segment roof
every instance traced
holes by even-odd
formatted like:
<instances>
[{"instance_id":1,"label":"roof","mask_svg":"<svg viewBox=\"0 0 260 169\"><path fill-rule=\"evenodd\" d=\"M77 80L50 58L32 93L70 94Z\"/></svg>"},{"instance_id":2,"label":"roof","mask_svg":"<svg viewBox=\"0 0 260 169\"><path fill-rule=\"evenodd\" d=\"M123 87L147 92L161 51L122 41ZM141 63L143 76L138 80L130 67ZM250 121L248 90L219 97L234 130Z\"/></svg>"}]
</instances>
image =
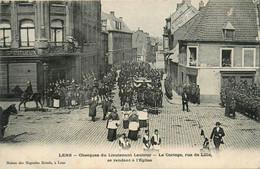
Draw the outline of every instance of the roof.
<instances>
[{"instance_id":1,"label":"roof","mask_svg":"<svg viewBox=\"0 0 260 169\"><path fill-rule=\"evenodd\" d=\"M172 33L176 32L179 28L192 18L192 17L198 13L198 10L194 7L192 5L188 5L185 3L183 4L178 8L177 9L170 17L171 25L171 33Z\"/></svg>"},{"instance_id":2,"label":"roof","mask_svg":"<svg viewBox=\"0 0 260 169\"><path fill-rule=\"evenodd\" d=\"M123 20L118 18L113 15L104 13L105 12L101 12L101 20L107 20L107 24L106 29L108 31L116 31L123 32L132 33L132 32L128 27L123 21ZM115 24L114 21L119 22L121 22L121 30L117 29Z\"/></svg>"},{"instance_id":3,"label":"roof","mask_svg":"<svg viewBox=\"0 0 260 169\"><path fill-rule=\"evenodd\" d=\"M255 42L258 35L257 19L255 7L256 7L252 0L209 0L207 4L196 16L191 19L195 20L189 30L188 29L182 39L182 40L203 41L224 41L223 32L223 27L233 30L235 29L235 36L233 41L245 42Z\"/></svg>"}]
</instances>

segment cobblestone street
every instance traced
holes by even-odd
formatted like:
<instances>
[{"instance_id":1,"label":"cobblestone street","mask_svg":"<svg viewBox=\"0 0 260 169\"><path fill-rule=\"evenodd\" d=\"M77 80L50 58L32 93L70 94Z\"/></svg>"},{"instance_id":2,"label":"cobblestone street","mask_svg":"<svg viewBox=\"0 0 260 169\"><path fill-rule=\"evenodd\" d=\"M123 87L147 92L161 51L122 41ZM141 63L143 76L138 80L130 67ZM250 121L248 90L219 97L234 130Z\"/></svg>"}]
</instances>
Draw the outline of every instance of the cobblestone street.
<instances>
[{"instance_id":1,"label":"cobblestone street","mask_svg":"<svg viewBox=\"0 0 260 169\"><path fill-rule=\"evenodd\" d=\"M238 113L236 119L231 119L224 116L224 109L216 105L207 105L205 104L199 105L190 104L190 108L191 112L182 112L181 98L175 92L173 100L169 101L164 98L163 102L164 106L161 110L159 115L149 115L150 132L153 133L154 129L158 129L162 140L162 149L177 148L193 148L200 149L204 139L200 135L200 131L198 123L202 126L206 136L209 138L213 127L217 121L221 122L226 134L224 138L225 144L221 146L221 149L232 150L260 150L260 140L258 139L260 135L260 127L259 123ZM34 111L20 111L18 115L11 115L5 134L6 141L1 144L9 144L17 146L36 144L42 145L57 144L72 146L79 149L83 147L90 150L97 149L101 151L101 148L111 150L119 149L117 140L112 143L107 141L107 136L106 121L101 120L102 116L102 110L100 105L97 111L97 122L91 122L88 116L88 108L71 110L70 114L57 114L58 109L52 109L46 112ZM131 142L133 149L142 149L142 141L140 138L137 142ZM114 103L120 111L119 102L118 91L115 90ZM116 134L129 133L122 126L122 117L121 124ZM4 108L8 105L8 102L1 102ZM143 136L145 128L140 130L140 135ZM34 103L27 105L33 107ZM214 147L213 142L209 148Z\"/></svg>"}]
</instances>

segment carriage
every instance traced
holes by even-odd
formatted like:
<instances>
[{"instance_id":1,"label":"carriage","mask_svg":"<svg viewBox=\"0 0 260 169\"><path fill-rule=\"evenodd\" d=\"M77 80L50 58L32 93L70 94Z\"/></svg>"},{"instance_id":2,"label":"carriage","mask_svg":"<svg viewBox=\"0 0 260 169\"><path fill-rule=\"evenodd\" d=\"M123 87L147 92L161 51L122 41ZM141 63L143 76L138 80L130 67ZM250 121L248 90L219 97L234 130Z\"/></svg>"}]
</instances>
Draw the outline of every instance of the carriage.
<instances>
[{"instance_id":1,"label":"carriage","mask_svg":"<svg viewBox=\"0 0 260 169\"><path fill-rule=\"evenodd\" d=\"M140 103L145 103L143 104L149 108L148 112L154 114L158 114L159 107L161 107L162 103L162 91L159 89L152 87L152 80L151 80L144 78L133 79L133 84L136 97L136 101Z\"/></svg>"}]
</instances>

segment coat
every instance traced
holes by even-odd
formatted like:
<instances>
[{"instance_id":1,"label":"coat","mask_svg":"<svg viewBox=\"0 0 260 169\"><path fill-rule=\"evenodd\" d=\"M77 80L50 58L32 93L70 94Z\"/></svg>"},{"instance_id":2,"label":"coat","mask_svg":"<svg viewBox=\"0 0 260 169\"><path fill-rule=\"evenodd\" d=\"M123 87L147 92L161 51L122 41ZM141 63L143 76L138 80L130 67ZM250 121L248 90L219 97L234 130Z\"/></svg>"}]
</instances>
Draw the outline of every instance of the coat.
<instances>
[{"instance_id":1,"label":"coat","mask_svg":"<svg viewBox=\"0 0 260 169\"><path fill-rule=\"evenodd\" d=\"M95 99L91 101L89 109L89 116L94 117L96 116L96 111L97 103L97 99L96 101Z\"/></svg>"},{"instance_id":2,"label":"coat","mask_svg":"<svg viewBox=\"0 0 260 169\"><path fill-rule=\"evenodd\" d=\"M188 98L188 93L187 92L183 92L182 95L182 104L187 103L189 99Z\"/></svg>"},{"instance_id":3,"label":"coat","mask_svg":"<svg viewBox=\"0 0 260 169\"><path fill-rule=\"evenodd\" d=\"M219 140L219 142L222 138L223 136L224 138L225 134L223 128L219 127L219 131L217 131L217 127L214 127L211 134L210 139L214 138L212 139L215 140Z\"/></svg>"}]
</instances>

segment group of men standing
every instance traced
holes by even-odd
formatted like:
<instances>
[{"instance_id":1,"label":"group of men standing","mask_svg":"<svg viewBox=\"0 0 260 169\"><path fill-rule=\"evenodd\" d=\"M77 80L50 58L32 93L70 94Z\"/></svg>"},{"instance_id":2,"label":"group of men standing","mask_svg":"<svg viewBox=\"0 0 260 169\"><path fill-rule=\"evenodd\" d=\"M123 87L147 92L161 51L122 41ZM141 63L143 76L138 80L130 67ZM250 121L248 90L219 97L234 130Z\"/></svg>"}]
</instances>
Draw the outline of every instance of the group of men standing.
<instances>
[{"instance_id":1,"label":"group of men standing","mask_svg":"<svg viewBox=\"0 0 260 169\"><path fill-rule=\"evenodd\" d=\"M241 81L237 84L232 77L231 77L228 82L227 86L221 88L220 97L221 102L220 105L225 108L225 115L232 118L235 118L235 112L239 112L248 116L257 119L255 120L260 120L260 113L257 113L260 109L259 99L260 95L259 89L257 88L256 84L248 85L247 81Z\"/></svg>"}]
</instances>

